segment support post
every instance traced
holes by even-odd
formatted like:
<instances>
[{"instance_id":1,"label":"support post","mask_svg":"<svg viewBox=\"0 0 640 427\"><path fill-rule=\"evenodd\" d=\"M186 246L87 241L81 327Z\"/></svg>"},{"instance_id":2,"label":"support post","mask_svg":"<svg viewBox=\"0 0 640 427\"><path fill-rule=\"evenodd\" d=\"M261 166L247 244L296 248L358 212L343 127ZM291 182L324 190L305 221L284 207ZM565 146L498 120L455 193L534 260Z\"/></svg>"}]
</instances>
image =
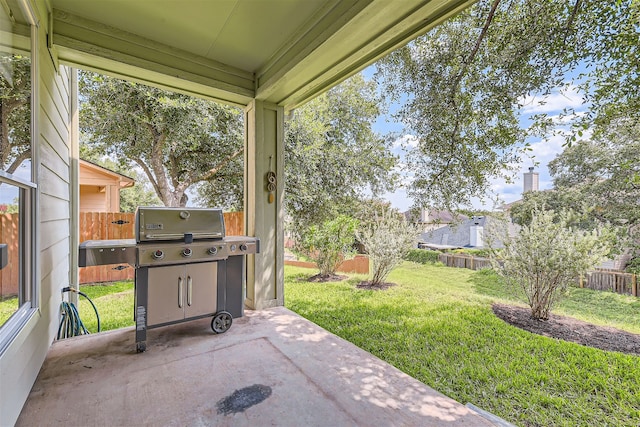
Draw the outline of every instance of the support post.
<instances>
[{"instance_id":1,"label":"support post","mask_svg":"<svg viewBox=\"0 0 640 427\"><path fill-rule=\"evenodd\" d=\"M70 170L71 172L70 183L70 266L71 264L69 286L78 290L80 289L78 265L78 256L80 239L79 222L79 132L79 111L78 88L78 70L74 69L70 69L70 88L69 92L70 100L70 115L69 119L70 127ZM69 301L78 306L78 294L74 292L67 293Z\"/></svg>"},{"instance_id":2,"label":"support post","mask_svg":"<svg viewBox=\"0 0 640 427\"><path fill-rule=\"evenodd\" d=\"M245 109L245 192L244 196L245 224L245 234L260 238L260 253L247 256L247 276L245 303L250 309L260 309L284 305L284 213L283 209L284 193L283 173L284 135L284 111L282 107L254 99ZM275 176L275 187L268 187L270 177L272 181Z\"/></svg>"}]
</instances>

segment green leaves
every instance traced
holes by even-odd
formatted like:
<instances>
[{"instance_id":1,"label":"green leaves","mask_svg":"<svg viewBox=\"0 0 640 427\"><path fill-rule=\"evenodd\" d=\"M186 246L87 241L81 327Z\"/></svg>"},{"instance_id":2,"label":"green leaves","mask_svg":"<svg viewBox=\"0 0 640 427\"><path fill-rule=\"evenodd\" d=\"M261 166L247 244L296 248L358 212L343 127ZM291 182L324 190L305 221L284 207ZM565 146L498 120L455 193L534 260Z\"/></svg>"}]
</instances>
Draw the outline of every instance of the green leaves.
<instances>
[{"instance_id":1,"label":"green leaves","mask_svg":"<svg viewBox=\"0 0 640 427\"><path fill-rule=\"evenodd\" d=\"M2 125L0 129L0 169L11 174L15 173L25 160L31 157L31 79L31 62L29 57L20 55L3 53L0 57L0 68L3 72L0 76L0 109Z\"/></svg>"},{"instance_id":2,"label":"green leaves","mask_svg":"<svg viewBox=\"0 0 640 427\"><path fill-rule=\"evenodd\" d=\"M558 206L573 208L584 206L585 218L582 228L593 228L588 224L607 224L618 229L617 245L619 249L637 253L638 237L637 223L640 223L640 212L637 202L640 198L640 159L640 140L638 136L640 128L638 122L633 120L618 120L592 140L581 141L567 148L548 165L553 178L556 190L549 196L559 200Z\"/></svg>"},{"instance_id":3,"label":"green leaves","mask_svg":"<svg viewBox=\"0 0 640 427\"><path fill-rule=\"evenodd\" d=\"M187 201L186 190L198 183L226 179L232 181L225 187L236 192L242 187L242 180L235 171L242 171L243 133L242 115L239 109L221 105L212 102L91 73L82 72L80 76L81 112L80 126L85 142L101 153L116 158L123 165L136 165L142 168L158 196L166 206L184 206ZM232 196L231 200L242 198L241 192ZM218 200L208 199L205 203L214 205Z\"/></svg>"},{"instance_id":4,"label":"green leaves","mask_svg":"<svg viewBox=\"0 0 640 427\"><path fill-rule=\"evenodd\" d=\"M293 118L285 123L285 204L294 234L301 235L311 224L319 224L341 213L351 213L359 207L361 198L368 192L377 193L390 188L393 182L391 171L397 160L390 150L390 140L373 132L372 126L379 114L380 102L374 82L365 81L362 75L356 75L295 111Z\"/></svg>"},{"instance_id":5,"label":"green leaves","mask_svg":"<svg viewBox=\"0 0 640 427\"><path fill-rule=\"evenodd\" d=\"M375 221L360 229L357 234L358 239L363 245L371 263L369 285L373 287L382 284L393 269L400 264L411 248L415 247L415 243L419 233L417 229L405 219L403 215L392 209L383 209L380 213L376 213Z\"/></svg>"},{"instance_id":6,"label":"green leaves","mask_svg":"<svg viewBox=\"0 0 640 427\"><path fill-rule=\"evenodd\" d=\"M573 122L576 131L568 135L569 145L585 135L585 130L603 129L617 119L628 118L637 122L640 109L639 75L640 6L636 0L616 2L593 0L576 1L554 0L481 0L469 9L433 29L427 34L379 61L376 79L384 85L387 98L402 105L395 117L406 126L405 132L416 137L418 145L408 153L405 171L415 177L408 191L417 205L453 208L460 205L469 205L472 198L486 196L492 178L509 179L511 165L517 164L528 149L524 144L529 135L545 136L557 126L557 120L543 113L531 117L533 124L527 128L520 123L521 108L526 97L547 94L568 84L567 78L592 105L590 113L582 114L569 109L561 113L561 117ZM578 65L589 67L577 76Z\"/></svg>"},{"instance_id":7,"label":"green leaves","mask_svg":"<svg viewBox=\"0 0 640 427\"><path fill-rule=\"evenodd\" d=\"M522 291L532 311L532 317L536 319L547 319L551 309L566 291L567 286L604 259L610 252L609 229L599 228L589 231L569 227L571 212L562 210L557 215L552 211L537 207L533 210L530 223L522 227L516 236L510 236L506 227L500 232L500 239L505 246L500 252L500 259L494 259L495 269L504 279L507 286Z\"/></svg>"},{"instance_id":8,"label":"green leaves","mask_svg":"<svg viewBox=\"0 0 640 427\"><path fill-rule=\"evenodd\" d=\"M306 232L301 244L301 248L307 256L316 262L320 271L320 276L328 276L333 275L343 260L352 257L354 253L353 246L355 239L355 233L358 225L358 221L346 215L340 215L333 219L326 221L320 225L312 225Z\"/></svg>"}]
</instances>

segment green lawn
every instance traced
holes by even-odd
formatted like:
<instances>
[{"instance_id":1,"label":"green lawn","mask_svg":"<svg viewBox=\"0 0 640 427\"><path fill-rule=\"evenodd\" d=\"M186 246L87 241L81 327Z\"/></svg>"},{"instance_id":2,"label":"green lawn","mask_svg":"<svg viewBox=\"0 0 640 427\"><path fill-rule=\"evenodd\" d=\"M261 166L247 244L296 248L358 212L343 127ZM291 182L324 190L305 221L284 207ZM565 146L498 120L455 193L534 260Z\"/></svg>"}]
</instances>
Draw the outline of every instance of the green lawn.
<instances>
[{"instance_id":1,"label":"green lawn","mask_svg":"<svg viewBox=\"0 0 640 427\"><path fill-rule=\"evenodd\" d=\"M132 281L127 281L96 285L84 285L79 289L84 293L93 301L97 308L101 321L101 327L102 331L121 328L134 325L134 286ZM97 322L95 313L89 302L83 297L79 295L79 309L80 317L91 334L97 332Z\"/></svg>"},{"instance_id":2,"label":"green lawn","mask_svg":"<svg viewBox=\"0 0 640 427\"><path fill-rule=\"evenodd\" d=\"M134 286L132 281L127 281L93 285L83 285L80 290L88 296L93 301L97 308L101 319L101 327L103 331L120 328L133 325L134 295L133 288ZM89 302L83 297L79 295L79 309L80 317L91 334L97 332L97 321L95 312ZM16 296L15 298L0 301L0 326L15 312L18 307L18 300Z\"/></svg>"},{"instance_id":3,"label":"green lawn","mask_svg":"<svg viewBox=\"0 0 640 427\"><path fill-rule=\"evenodd\" d=\"M384 291L357 290L355 285L365 277L353 276L340 283L312 283L305 280L318 271L291 267L285 267L285 299L287 307L388 362L439 391L463 403L470 402L515 424L525 426L640 426L640 357L599 350L532 334L509 325L494 316L490 306L493 301L512 302L493 272L458 269L406 262L388 278L399 285ZM593 323L612 326L640 334L640 299L610 293L572 288L569 297L553 312L572 316ZM118 282L107 286L82 286L81 290L89 295L98 307L104 330L133 325L133 283ZM91 332L96 332L95 315L89 303L80 296L80 316Z\"/></svg>"},{"instance_id":4,"label":"green lawn","mask_svg":"<svg viewBox=\"0 0 640 427\"><path fill-rule=\"evenodd\" d=\"M285 268L285 299L287 307L334 333L368 351L441 392L463 403L470 402L517 425L538 426L567 425L640 426L640 357L603 351L532 334L509 325L494 316L490 303L508 299L493 273L406 263L391 274L389 280L400 285L384 291L359 290L354 286L363 277L355 277L339 283L311 283L304 280L316 271L290 267ZM596 323L613 325L634 332L640 331L639 303L636 298L573 288L569 299L556 311Z\"/></svg>"},{"instance_id":5,"label":"green lawn","mask_svg":"<svg viewBox=\"0 0 640 427\"><path fill-rule=\"evenodd\" d=\"M19 308L18 299L17 297L13 297L0 301L0 326L4 324L17 310Z\"/></svg>"}]
</instances>

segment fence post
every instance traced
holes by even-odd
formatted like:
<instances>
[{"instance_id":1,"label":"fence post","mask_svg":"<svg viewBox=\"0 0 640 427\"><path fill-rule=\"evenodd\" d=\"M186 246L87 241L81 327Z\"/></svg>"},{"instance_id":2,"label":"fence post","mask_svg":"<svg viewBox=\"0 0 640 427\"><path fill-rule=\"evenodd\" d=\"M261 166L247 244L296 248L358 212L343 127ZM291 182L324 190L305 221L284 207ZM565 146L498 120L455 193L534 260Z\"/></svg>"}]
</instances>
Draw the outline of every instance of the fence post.
<instances>
[{"instance_id":1,"label":"fence post","mask_svg":"<svg viewBox=\"0 0 640 427\"><path fill-rule=\"evenodd\" d=\"M632 295L636 297L638 296L637 281L637 276L634 272L634 274L632 274Z\"/></svg>"}]
</instances>

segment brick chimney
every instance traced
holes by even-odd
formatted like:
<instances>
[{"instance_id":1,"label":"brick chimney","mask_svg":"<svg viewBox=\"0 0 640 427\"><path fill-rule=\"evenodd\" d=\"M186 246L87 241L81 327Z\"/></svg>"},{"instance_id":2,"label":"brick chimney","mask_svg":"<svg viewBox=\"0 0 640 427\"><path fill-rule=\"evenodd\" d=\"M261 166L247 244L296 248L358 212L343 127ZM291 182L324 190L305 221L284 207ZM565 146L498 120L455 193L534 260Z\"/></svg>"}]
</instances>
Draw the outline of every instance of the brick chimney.
<instances>
[{"instance_id":1,"label":"brick chimney","mask_svg":"<svg viewBox=\"0 0 640 427\"><path fill-rule=\"evenodd\" d=\"M534 167L529 167L529 172L523 174L524 178L523 193L530 191L539 191L539 176L538 172L534 172Z\"/></svg>"}]
</instances>

